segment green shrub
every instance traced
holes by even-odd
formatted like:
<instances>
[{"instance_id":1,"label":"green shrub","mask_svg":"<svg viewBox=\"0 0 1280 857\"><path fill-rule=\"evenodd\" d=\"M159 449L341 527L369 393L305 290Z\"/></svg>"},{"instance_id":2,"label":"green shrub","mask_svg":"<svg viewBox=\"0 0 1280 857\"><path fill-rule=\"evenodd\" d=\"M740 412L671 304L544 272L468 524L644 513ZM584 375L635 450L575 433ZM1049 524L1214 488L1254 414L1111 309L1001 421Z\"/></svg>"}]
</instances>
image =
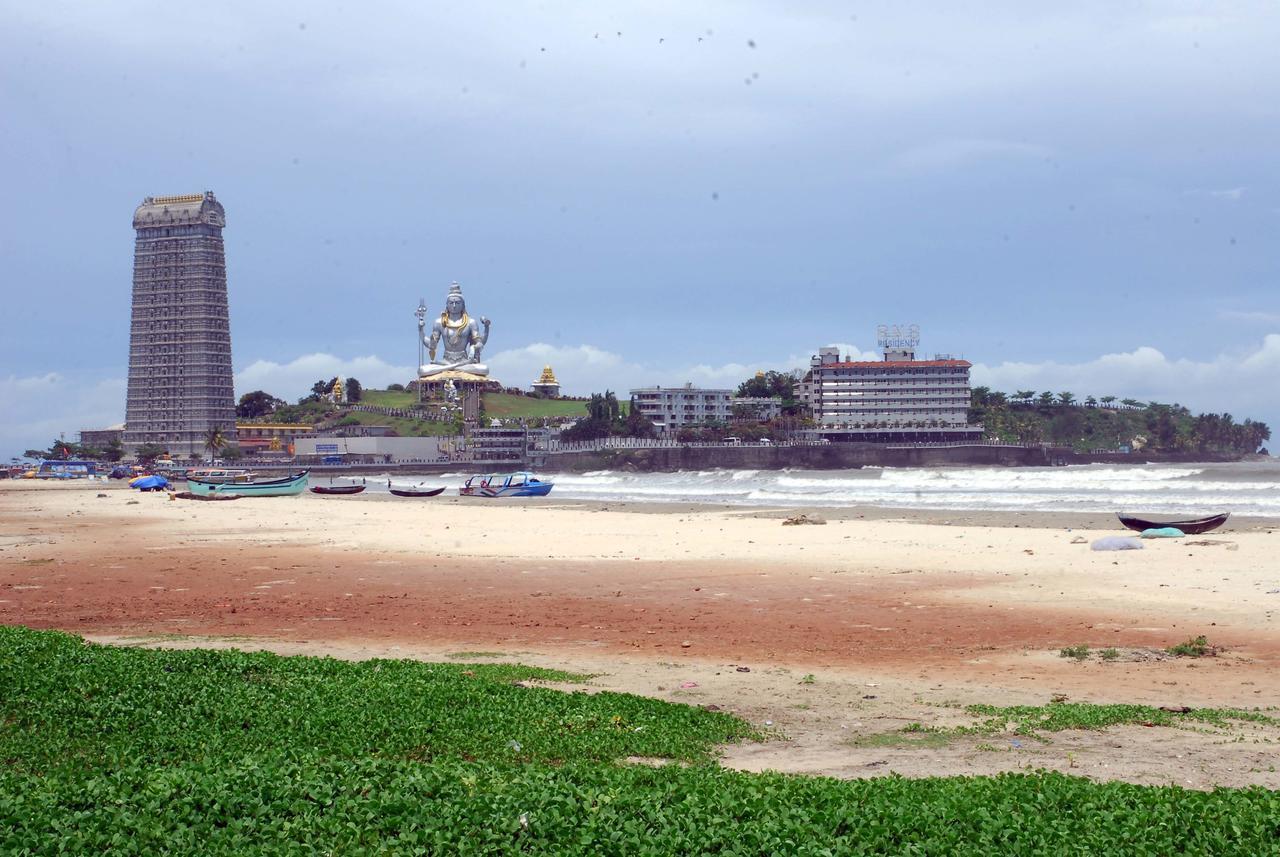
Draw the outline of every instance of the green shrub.
<instances>
[{"instance_id":1,"label":"green shrub","mask_svg":"<svg viewBox=\"0 0 1280 857\"><path fill-rule=\"evenodd\" d=\"M1210 645L1203 634L1167 649L1167 653L1180 657L1196 657L1215 656L1219 650L1215 647Z\"/></svg>"}]
</instances>

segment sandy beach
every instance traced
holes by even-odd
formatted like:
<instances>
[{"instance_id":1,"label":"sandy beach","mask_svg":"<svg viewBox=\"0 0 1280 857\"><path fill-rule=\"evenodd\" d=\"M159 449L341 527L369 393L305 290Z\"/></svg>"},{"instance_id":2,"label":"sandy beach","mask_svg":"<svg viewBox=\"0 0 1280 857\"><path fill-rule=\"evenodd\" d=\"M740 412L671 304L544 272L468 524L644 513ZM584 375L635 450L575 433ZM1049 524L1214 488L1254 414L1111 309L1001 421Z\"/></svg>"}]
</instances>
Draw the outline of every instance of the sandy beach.
<instances>
[{"instance_id":1,"label":"sandy beach","mask_svg":"<svg viewBox=\"0 0 1280 857\"><path fill-rule=\"evenodd\" d=\"M1274 704L1280 687L1278 521L1236 520L1206 536L1148 542L1142 551L1094 552L1087 542L1122 531L1107 516L1036 513L887 512L873 509L814 510L826 525L783 526L796 510L520 500L497 502L455 497L410 501L387 497L245 499L219 503L185 501L101 484L0 483L0 623L63 629L95 639L136 644L221 645L334 655L516 660L599 673L590 685L722 707L776 730L779 740L728 751L727 765L841 775L980 773L1035 767L1056 768L1102 779L1280 787L1270 759L1277 730L1260 726L1248 735L1147 728L1057 734L1049 742L977 739L918 748L873 740L913 721L945 726L965 721L963 704L1042 704L1059 695L1078 701L1251 708ZM1224 649L1216 658L1177 659L1162 650L1200 634ZM1115 661L1065 659L1061 647L1116 648Z\"/></svg>"}]
</instances>

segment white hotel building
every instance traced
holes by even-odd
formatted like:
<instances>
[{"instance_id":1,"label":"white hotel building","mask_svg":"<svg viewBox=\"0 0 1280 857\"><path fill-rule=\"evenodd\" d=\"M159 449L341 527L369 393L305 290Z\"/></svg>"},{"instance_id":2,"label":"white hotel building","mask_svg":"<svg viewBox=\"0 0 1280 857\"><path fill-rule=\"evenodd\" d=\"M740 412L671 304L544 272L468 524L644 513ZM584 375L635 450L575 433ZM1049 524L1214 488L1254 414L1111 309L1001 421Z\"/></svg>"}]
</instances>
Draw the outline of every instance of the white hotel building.
<instances>
[{"instance_id":1,"label":"white hotel building","mask_svg":"<svg viewBox=\"0 0 1280 857\"><path fill-rule=\"evenodd\" d=\"M940 355L934 360L916 360L913 349L886 350L883 361L841 361L838 348L824 347L811 359L810 369L799 385L800 398L809 405L820 436L835 441L904 442L974 441L982 439L982 426L968 424L970 397L969 362Z\"/></svg>"},{"instance_id":2,"label":"white hotel building","mask_svg":"<svg viewBox=\"0 0 1280 857\"><path fill-rule=\"evenodd\" d=\"M673 432L685 427L701 426L710 423L732 423L735 418L735 408L739 414L749 410L753 419L764 421L778 416L781 410L780 398L754 397L737 397L728 389L694 388L691 382L679 387L664 387L658 386L634 389L629 392L638 409L653 422L660 432Z\"/></svg>"}]
</instances>

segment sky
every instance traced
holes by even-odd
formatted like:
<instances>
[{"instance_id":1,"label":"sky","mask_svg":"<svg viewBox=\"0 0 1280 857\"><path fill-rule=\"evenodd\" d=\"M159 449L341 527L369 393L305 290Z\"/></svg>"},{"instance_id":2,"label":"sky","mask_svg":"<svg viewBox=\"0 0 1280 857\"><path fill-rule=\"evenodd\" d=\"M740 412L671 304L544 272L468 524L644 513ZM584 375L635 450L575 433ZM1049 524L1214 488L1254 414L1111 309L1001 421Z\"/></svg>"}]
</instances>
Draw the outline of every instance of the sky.
<instances>
[{"instance_id":1,"label":"sky","mask_svg":"<svg viewBox=\"0 0 1280 857\"><path fill-rule=\"evenodd\" d=\"M411 380L417 357L415 308L421 298L439 313L451 281L460 282L471 313L494 321L484 359L504 385L527 387L550 362L568 394L686 383L732 387L759 370L800 368L824 344L874 357L877 324L920 324L921 354L948 353L973 361L974 384L1164 401L1280 423L1280 5L1273 2L984 2L312 3L0 2L0 456L124 419L135 207L145 196L214 191L228 213L225 240L237 396L258 388L294 400L320 378L356 376L368 387Z\"/></svg>"}]
</instances>

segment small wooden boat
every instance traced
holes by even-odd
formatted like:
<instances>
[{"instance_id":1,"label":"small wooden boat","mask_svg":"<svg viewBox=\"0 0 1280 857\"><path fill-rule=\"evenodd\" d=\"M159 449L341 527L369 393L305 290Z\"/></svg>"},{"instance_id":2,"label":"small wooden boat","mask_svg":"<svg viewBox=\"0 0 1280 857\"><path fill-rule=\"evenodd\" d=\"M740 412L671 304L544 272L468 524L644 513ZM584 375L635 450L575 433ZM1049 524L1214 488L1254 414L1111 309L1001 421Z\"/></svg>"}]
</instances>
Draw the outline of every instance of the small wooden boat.
<instances>
[{"instance_id":1,"label":"small wooden boat","mask_svg":"<svg viewBox=\"0 0 1280 857\"><path fill-rule=\"evenodd\" d=\"M521 471L508 474L475 475L467 479L458 492L463 496L477 496L493 498L506 497L545 496L552 490L553 482L542 480L528 472Z\"/></svg>"},{"instance_id":2,"label":"small wooden boat","mask_svg":"<svg viewBox=\"0 0 1280 857\"><path fill-rule=\"evenodd\" d=\"M235 483L211 483L196 479L187 479L188 489L194 494L204 495L217 493L234 494L244 497L255 496L295 496L306 491L308 480L308 471L302 471L287 477L274 479Z\"/></svg>"},{"instance_id":3,"label":"small wooden boat","mask_svg":"<svg viewBox=\"0 0 1280 857\"><path fill-rule=\"evenodd\" d=\"M1203 518L1179 521L1158 521L1130 516L1121 513L1117 513L1118 518L1125 527L1137 531L1169 527L1176 528L1189 535L1200 534L1213 530L1225 523L1231 513L1225 513Z\"/></svg>"},{"instance_id":4,"label":"small wooden boat","mask_svg":"<svg viewBox=\"0 0 1280 857\"><path fill-rule=\"evenodd\" d=\"M391 494L396 496L413 498L432 497L437 496L444 492L445 487L438 487L440 488L428 489L396 488L389 489Z\"/></svg>"},{"instance_id":5,"label":"small wooden boat","mask_svg":"<svg viewBox=\"0 0 1280 857\"><path fill-rule=\"evenodd\" d=\"M349 485L345 486L312 486L309 490L313 493L323 495L353 495L358 494L364 491L366 486L360 485Z\"/></svg>"}]
</instances>

